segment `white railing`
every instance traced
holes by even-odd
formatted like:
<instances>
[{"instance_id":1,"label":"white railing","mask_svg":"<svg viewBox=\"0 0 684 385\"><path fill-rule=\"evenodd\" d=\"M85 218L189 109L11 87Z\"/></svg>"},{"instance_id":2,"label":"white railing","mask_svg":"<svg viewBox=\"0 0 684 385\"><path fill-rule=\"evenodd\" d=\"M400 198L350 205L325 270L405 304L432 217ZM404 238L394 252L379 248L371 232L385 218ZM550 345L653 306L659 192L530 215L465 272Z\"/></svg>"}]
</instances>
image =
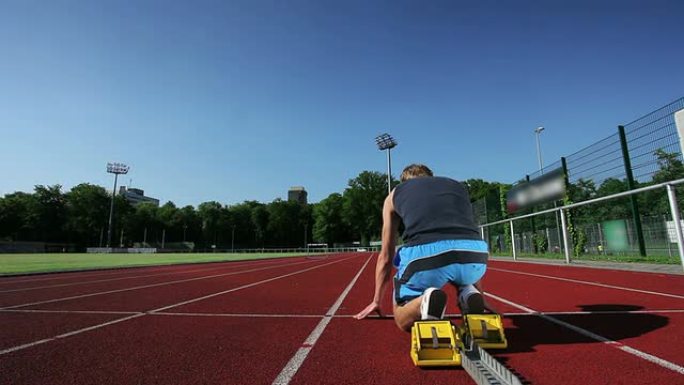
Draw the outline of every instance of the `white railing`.
<instances>
[{"instance_id":1,"label":"white railing","mask_svg":"<svg viewBox=\"0 0 684 385\"><path fill-rule=\"evenodd\" d=\"M684 179L676 180L640 188L607 196L562 206L533 213L484 224L480 226L483 237L485 228L491 226L509 223L511 235L513 260L517 260L515 242L514 221L556 212L560 212L563 246L566 263L570 263L570 251L568 233L566 222L566 211L570 209L604 201L615 199L662 188L666 189L668 196L671 214L673 219L681 264L684 269L684 233L682 227L679 208L676 197L674 186L680 184L684 183Z\"/></svg>"},{"instance_id":2,"label":"white railing","mask_svg":"<svg viewBox=\"0 0 684 385\"><path fill-rule=\"evenodd\" d=\"M89 253L130 253L134 254L145 253L157 253L157 248L123 248L119 247L119 248L113 247L115 248L109 247L95 247L91 248L87 248L86 252Z\"/></svg>"}]
</instances>

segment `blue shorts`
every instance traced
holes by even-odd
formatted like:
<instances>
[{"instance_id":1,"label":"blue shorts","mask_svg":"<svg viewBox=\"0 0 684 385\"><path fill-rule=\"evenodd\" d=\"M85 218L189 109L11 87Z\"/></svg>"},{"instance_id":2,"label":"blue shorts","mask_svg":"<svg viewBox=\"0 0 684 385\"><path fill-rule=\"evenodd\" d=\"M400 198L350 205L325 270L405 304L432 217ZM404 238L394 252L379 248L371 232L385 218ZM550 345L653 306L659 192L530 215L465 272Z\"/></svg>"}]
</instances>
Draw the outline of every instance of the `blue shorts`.
<instances>
[{"instance_id":1,"label":"blue shorts","mask_svg":"<svg viewBox=\"0 0 684 385\"><path fill-rule=\"evenodd\" d=\"M428 288L432 287L441 288L448 283L458 286L474 284L482 278L486 271L488 255L488 247L485 241L478 240L446 240L425 244L400 248L394 259L394 265L397 269L397 273L394 279L394 300L396 304L402 305L411 300L420 296Z\"/></svg>"}]
</instances>

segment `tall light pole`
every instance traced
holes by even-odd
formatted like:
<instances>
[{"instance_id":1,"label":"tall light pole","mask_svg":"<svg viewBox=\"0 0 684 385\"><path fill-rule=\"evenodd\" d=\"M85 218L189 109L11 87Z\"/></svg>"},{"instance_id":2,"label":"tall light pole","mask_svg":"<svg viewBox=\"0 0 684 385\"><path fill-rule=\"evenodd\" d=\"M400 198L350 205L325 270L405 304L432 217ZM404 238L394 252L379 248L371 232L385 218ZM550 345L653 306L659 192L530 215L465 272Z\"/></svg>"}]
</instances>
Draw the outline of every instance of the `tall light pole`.
<instances>
[{"instance_id":1,"label":"tall light pole","mask_svg":"<svg viewBox=\"0 0 684 385\"><path fill-rule=\"evenodd\" d=\"M308 253L308 222L305 222L304 225L304 244L305 252Z\"/></svg>"},{"instance_id":2,"label":"tall light pole","mask_svg":"<svg viewBox=\"0 0 684 385\"><path fill-rule=\"evenodd\" d=\"M540 146L540 141L539 136L540 138L540 134L544 129L544 127L540 126L541 127L537 127L534 131L536 135L537 155L538 155L539 169L542 174L543 172L543 167L541 151Z\"/></svg>"},{"instance_id":3,"label":"tall light pole","mask_svg":"<svg viewBox=\"0 0 684 385\"><path fill-rule=\"evenodd\" d=\"M544 175L543 174L543 167L541 151L540 144L540 140L539 138L542 131L544 131L544 127L539 125L534 131L536 135L537 154L538 156L539 168L540 174ZM555 213L557 230L557 234L559 245L561 241L561 223L559 219L559 212L557 211ZM557 203L558 202L554 201L554 207L557 207ZM550 240L548 244L550 248Z\"/></svg>"},{"instance_id":4,"label":"tall light pole","mask_svg":"<svg viewBox=\"0 0 684 385\"><path fill-rule=\"evenodd\" d=\"M233 225L232 228L231 245L231 252L234 252L234 243L235 233L236 225Z\"/></svg>"},{"instance_id":5,"label":"tall light pole","mask_svg":"<svg viewBox=\"0 0 684 385\"><path fill-rule=\"evenodd\" d=\"M107 172L115 175L113 192L112 197L110 208L110 212L108 226L107 247L109 248L111 244L112 228L113 215L114 207L114 201L116 193L116 189L118 177L118 175L123 174L127 174L129 170L129 166L121 163L107 163Z\"/></svg>"},{"instance_id":6,"label":"tall light pole","mask_svg":"<svg viewBox=\"0 0 684 385\"><path fill-rule=\"evenodd\" d=\"M390 134L384 133L375 138L376 143L378 146L379 150L383 151L386 150L387 152L387 165L388 191L388 195L391 191L391 149L397 146L397 142Z\"/></svg>"}]
</instances>

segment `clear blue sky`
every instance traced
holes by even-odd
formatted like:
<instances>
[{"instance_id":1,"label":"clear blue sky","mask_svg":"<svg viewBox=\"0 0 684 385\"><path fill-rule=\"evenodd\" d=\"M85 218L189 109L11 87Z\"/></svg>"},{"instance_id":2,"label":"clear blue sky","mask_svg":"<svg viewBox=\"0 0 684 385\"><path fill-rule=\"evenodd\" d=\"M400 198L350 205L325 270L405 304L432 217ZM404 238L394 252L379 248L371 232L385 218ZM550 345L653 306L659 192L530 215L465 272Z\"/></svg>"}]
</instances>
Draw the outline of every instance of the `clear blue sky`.
<instances>
[{"instance_id":1,"label":"clear blue sky","mask_svg":"<svg viewBox=\"0 0 684 385\"><path fill-rule=\"evenodd\" d=\"M684 95L683 1L317 1L56 1L4 0L0 16L0 195L16 191L31 191L35 184L62 184L66 190L83 181L111 188L113 180L105 171L107 161L126 162L132 169L122 182L144 189L147 194L181 206L215 200L229 205L250 199L266 202L285 197L290 186L304 185L313 203L345 188L348 180L364 170L385 171L386 159L372 141L377 134L389 131L400 143L393 153L394 174L411 162L427 163L438 174L460 179L477 178L510 183L537 169L534 128L543 124L542 153L547 164L614 133L617 127Z\"/></svg>"}]
</instances>

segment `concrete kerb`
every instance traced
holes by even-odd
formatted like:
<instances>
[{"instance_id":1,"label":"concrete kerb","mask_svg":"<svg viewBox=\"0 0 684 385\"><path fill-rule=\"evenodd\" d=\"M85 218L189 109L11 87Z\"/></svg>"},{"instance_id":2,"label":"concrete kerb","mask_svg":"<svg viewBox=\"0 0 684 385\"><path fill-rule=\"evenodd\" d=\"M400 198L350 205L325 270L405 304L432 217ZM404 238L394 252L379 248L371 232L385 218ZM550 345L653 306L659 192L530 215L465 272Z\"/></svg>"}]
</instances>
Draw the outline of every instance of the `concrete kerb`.
<instances>
[{"instance_id":1,"label":"concrete kerb","mask_svg":"<svg viewBox=\"0 0 684 385\"><path fill-rule=\"evenodd\" d=\"M554 259L523 257L518 257L517 261L513 261L512 257L496 256L490 256L490 260L500 261L517 262L552 265L560 265L572 267L583 267L618 270L652 273L680 275L684 275L681 266L676 264L658 264L631 262L592 261L586 260L573 260L568 266L563 259Z\"/></svg>"}]
</instances>

